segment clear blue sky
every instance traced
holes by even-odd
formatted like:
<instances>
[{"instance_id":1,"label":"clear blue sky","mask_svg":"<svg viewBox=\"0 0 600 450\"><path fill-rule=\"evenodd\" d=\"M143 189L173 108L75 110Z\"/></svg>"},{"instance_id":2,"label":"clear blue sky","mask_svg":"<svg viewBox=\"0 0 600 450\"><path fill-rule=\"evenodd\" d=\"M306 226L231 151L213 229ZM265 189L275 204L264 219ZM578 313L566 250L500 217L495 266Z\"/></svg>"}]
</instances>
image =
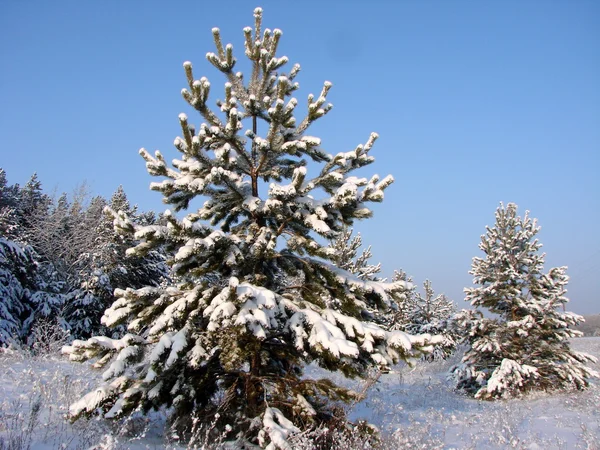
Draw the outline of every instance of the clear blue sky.
<instances>
[{"instance_id":1,"label":"clear blue sky","mask_svg":"<svg viewBox=\"0 0 600 450\"><path fill-rule=\"evenodd\" d=\"M213 100L222 94L222 77L203 57L213 49L211 27L220 26L224 41L232 43L239 60L243 59L243 26L252 25L253 7L263 6L266 27L284 30L280 53L301 64L299 102L304 105L309 92L318 93L325 79L334 83L329 99L335 109L310 131L321 138L327 152L349 151L375 130L381 135L372 153L378 161L370 168L382 176L392 173L397 181L386 192L385 202L375 208L375 217L355 227L373 247L375 261L381 261L386 275L401 267L419 282L430 277L437 292L444 292L464 307L462 287L471 285L470 258L481 255L477 244L500 201L513 202L539 219L547 266L569 265L571 310L583 314L600 312L600 2L594 1L323 1L177 1L0 1L0 165L6 169L10 183L24 183L36 170L46 190L70 191L85 179L96 193L108 196L122 183L131 200L145 209L163 209L158 193L148 191L149 178L137 149L159 149L170 159L178 155L171 143L180 132L177 114L187 112L193 123L200 123L179 94L185 83L182 61L193 61L196 76L206 75L213 84Z\"/></svg>"}]
</instances>

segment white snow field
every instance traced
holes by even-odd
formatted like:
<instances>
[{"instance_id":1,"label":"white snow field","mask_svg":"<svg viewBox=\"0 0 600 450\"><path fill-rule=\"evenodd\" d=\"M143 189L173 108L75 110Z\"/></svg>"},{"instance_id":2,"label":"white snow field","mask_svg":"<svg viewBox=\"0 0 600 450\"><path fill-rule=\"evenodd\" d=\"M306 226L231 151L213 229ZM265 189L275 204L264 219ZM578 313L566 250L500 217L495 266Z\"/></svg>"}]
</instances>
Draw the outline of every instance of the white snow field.
<instances>
[{"instance_id":1,"label":"white snow field","mask_svg":"<svg viewBox=\"0 0 600 450\"><path fill-rule=\"evenodd\" d=\"M367 390L367 399L351 407L351 419L365 419L377 426L384 435L385 449L505 449L509 448L542 450L559 449L600 449L600 380L595 380L591 388L584 392L540 393L521 399L491 402L474 400L454 392L446 377L447 369L460 358L456 356L449 361L417 364L416 368L396 367L392 373L382 375ZM184 445L178 444L176 438L165 431L165 413L154 413L148 417L138 417L115 424L102 419L83 420L72 424L65 419L68 405L100 381L100 372L93 370L89 364L72 363L58 356L28 357L19 352L3 351L0 355L0 449L33 449L37 450L58 449L185 449ZM573 348L600 357L600 337L573 339ZM306 376L322 376L327 374L311 367ZM199 440L187 448L212 448ZM366 390L366 383L349 383L357 390ZM348 385L338 374L328 374L338 382Z\"/></svg>"}]
</instances>

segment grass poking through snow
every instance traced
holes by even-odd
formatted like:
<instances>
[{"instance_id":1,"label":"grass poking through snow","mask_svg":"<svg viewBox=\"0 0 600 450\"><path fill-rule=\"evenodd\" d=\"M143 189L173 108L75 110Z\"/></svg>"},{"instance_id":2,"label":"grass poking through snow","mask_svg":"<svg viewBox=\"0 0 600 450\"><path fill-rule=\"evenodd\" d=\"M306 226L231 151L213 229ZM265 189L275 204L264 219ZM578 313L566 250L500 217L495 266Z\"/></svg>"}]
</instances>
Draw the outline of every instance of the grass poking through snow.
<instances>
[{"instance_id":1,"label":"grass poking through snow","mask_svg":"<svg viewBox=\"0 0 600 450\"><path fill-rule=\"evenodd\" d=\"M365 400L353 406L350 415L353 420L365 419L377 426L382 437L379 443L365 441L352 434L330 436L330 430L315 430L296 437L294 449L314 449L314 443L325 438L340 450L351 450L359 448L406 449L528 449L533 450L600 449L600 387L598 381L587 391L543 393L508 401L482 402L457 394L446 379L447 369L457 361L458 355L449 361L419 364L416 368L398 367L391 373L382 375L368 388ZM187 448L206 449L223 447L223 442L208 442L202 430L197 430L192 445L188 446L178 442L166 428L166 413L158 412L148 416L136 415L119 422L92 419L71 424L66 418L68 406L100 381L100 373L83 364L74 364L54 355L33 356L24 352L3 350L0 356L0 450L41 450L64 449L99 450L183 449ZM600 338L581 338L573 340L573 348L600 357ZM364 382L349 383L336 374L329 374L339 382L343 382L359 391L365 386ZM324 372L311 368L307 376L322 376Z\"/></svg>"}]
</instances>

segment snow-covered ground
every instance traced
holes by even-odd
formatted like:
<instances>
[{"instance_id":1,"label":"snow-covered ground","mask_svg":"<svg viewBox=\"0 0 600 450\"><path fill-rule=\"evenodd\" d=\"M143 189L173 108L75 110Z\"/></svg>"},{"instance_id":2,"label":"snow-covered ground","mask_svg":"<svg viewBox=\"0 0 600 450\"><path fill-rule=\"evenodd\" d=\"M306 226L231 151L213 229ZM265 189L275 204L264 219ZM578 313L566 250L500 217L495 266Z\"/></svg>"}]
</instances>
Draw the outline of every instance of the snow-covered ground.
<instances>
[{"instance_id":1,"label":"snow-covered ground","mask_svg":"<svg viewBox=\"0 0 600 450\"><path fill-rule=\"evenodd\" d=\"M503 449L507 448L530 449L575 449L579 448L600 450L600 380L594 380L594 384L588 391L531 395L525 399L489 402L476 400L457 394L446 380L447 370L457 359L440 363L420 364L414 370L404 369L391 374L382 375L379 382L371 389L367 400L356 407L352 414L353 418L364 417L387 433L400 433L409 448ZM574 338L572 345L574 349L600 357L600 338Z\"/></svg>"},{"instance_id":2,"label":"snow-covered ground","mask_svg":"<svg viewBox=\"0 0 600 450\"><path fill-rule=\"evenodd\" d=\"M424 449L503 449L507 448L530 449L600 449L600 379L586 392L538 394L525 399L493 402L476 401L453 392L445 378L447 369L455 360L441 363L421 363L414 370L399 366L391 373L382 375L367 391L366 400L354 406L349 414L354 419L363 418L376 425L387 438L389 448ZM71 424L63 418L70 403L100 380L99 373L86 365L72 363L57 357L33 358L17 353L3 352L0 357L0 449L144 449L183 448L168 440L164 432L165 416L160 413L115 424L102 420L81 421ZM600 357L600 338L581 338L573 340L573 348ZM354 389L363 390L362 384L354 384ZM336 375L332 375L339 382L344 381ZM309 371L309 375L317 375L316 371Z\"/></svg>"}]
</instances>

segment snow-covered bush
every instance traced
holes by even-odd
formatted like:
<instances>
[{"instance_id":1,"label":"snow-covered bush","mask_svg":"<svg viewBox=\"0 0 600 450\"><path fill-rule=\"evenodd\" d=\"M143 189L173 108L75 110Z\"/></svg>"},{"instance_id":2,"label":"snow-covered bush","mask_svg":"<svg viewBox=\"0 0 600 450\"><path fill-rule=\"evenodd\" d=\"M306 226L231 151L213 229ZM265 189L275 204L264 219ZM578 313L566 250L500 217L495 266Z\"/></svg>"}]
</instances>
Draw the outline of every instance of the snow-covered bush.
<instances>
[{"instance_id":1,"label":"snow-covered bush","mask_svg":"<svg viewBox=\"0 0 600 450\"><path fill-rule=\"evenodd\" d=\"M470 344L461 364L452 369L452 376L456 379L457 387L482 399L504 398L530 391L569 388L585 389L589 384L589 378L599 376L596 371L585 366L585 362L595 362L595 357L571 350L568 339L583 334L571 328L584 318L569 312L564 312L564 305L569 301L565 295L568 278L565 267L552 268L545 274L543 269L545 255L539 252L541 245L535 237L540 229L527 211L523 218L517 215L517 205L510 203L505 207L501 204L496 213L496 224L483 235L479 247L485 254L485 259L474 257L471 272L477 287L465 288L466 298L476 311L465 311L456 318ZM492 317L483 317L482 308L494 313Z\"/></svg>"},{"instance_id":2,"label":"snow-covered bush","mask_svg":"<svg viewBox=\"0 0 600 450\"><path fill-rule=\"evenodd\" d=\"M35 322L27 339L27 343L34 355L39 356L59 355L63 346L67 344L70 340L70 332L62 326L61 321L56 318L44 318Z\"/></svg>"},{"instance_id":3,"label":"snow-covered bush","mask_svg":"<svg viewBox=\"0 0 600 450\"><path fill-rule=\"evenodd\" d=\"M134 411L170 406L174 425L189 431L193 416L210 425L217 419L216 434L230 425L235 438L268 448L288 448L291 437L303 430L340 420L335 417L339 404L356 398L358 394L324 379L303 378L304 365L313 362L351 377L361 377L369 367L391 365L403 359L417 358L438 342L436 338L387 331L371 321L374 313L390 307L408 287L404 282L387 283L363 280L333 265L333 252L319 242L336 238L352 221L372 216L368 202L380 202L393 177L352 177L350 173L375 161L370 152L377 137L373 132L366 143L348 152L329 154L320 148L320 139L305 134L312 123L332 110L326 98L332 84L326 81L319 95L308 95L308 113L298 122L294 116L298 101L293 96L299 64L286 73L280 71L289 58L276 56L281 30L262 29L262 9L255 9L255 28L244 28L245 52L253 67L247 79L233 70L236 63L231 44L223 46L219 29L212 29L217 51L206 57L226 78L224 96L215 112L207 103L211 85L206 78L195 79L191 62L183 63L189 86L181 94L205 121L195 128L184 113L179 116L182 134L174 143L181 156L169 167L161 153L140 150L150 174L162 179L152 185L176 211L186 210L197 196L207 198L201 207L180 218L167 211L164 225L139 226L121 212L115 214L115 227L125 234L132 233L141 242L127 253L141 256L161 246L174 255L169 261L173 284L116 290L118 298L101 319L107 327L126 323L129 333L119 340L100 337L77 341L64 349L75 362L97 357L96 367L105 367L104 383L70 407L73 419L99 412L112 419ZM308 160L322 167L310 176Z\"/></svg>"}]
</instances>

